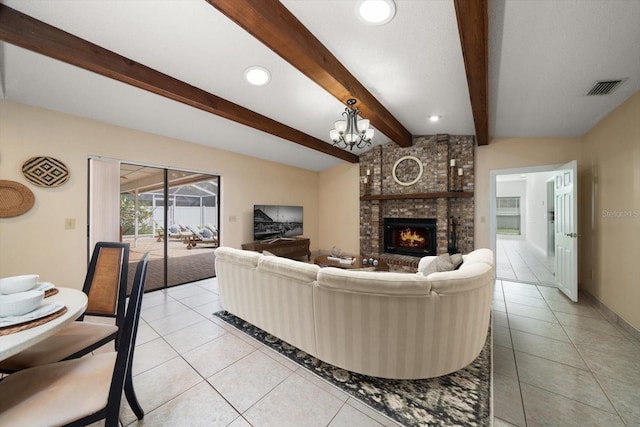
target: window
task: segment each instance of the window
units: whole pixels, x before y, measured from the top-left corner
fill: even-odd
[[[496,211],[497,221],[497,234],[521,235],[520,197],[496,197],[497,207]]]

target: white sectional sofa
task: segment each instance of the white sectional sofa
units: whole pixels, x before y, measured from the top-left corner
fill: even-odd
[[[216,249],[216,268],[222,308],[325,362],[353,372],[385,378],[412,379],[441,376],[465,367],[479,355],[486,340],[489,323],[494,281],[494,254],[489,249],[479,249],[463,257],[464,261],[458,270],[433,273],[427,276],[420,274],[347,270],[329,267],[325,268],[303,262],[225,247]],[[420,261],[419,270],[423,271],[436,257],[425,257]]]

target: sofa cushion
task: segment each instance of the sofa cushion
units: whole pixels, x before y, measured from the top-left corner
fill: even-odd
[[[276,256],[261,256],[258,263],[258,270],[261,272],[267,272],[290,278],[307,282],[313,282],[317,280],[317,276],[320,269],[318,265],[303,262]]]
[[[257,252],[249,251],[227,247],[220,247],[215,250],[215,254],[216,258],[220,258],[238,264],[253,268],[256,268],[258,265],[258,260],[263,256]]]
[[[420,258],[418,266],[418,274],[422,274],[428,265],[434,261],[437,257],[435,256],[425,256],[421,258]]]
[[[450,255],[450,259],[454,267],[454,269],[458,269],[463,262],[463,258],[462,254],[458,253]]]
[[[422,272],[423,275],[427,276],[430,274],[437,272],[449,271],[454,270],[454,265],[451,261],[449,254],[443,254],[438,256],[431,262],[430,262]]]
[[[331,288],[340,291],[385,295],[406,296],[425,296],[430,294],[431,288],[429,280],[424,276],[404,273],[386,272],[374,272],[342,269],[330,267],[320,269],[318,276],[318,287]]]

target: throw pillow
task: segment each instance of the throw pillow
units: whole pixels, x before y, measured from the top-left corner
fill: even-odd
[[[463,259],[462,254],[458,253],[450,255],[450,259],[454,267],[454,269],[458,269],[463,262]]]
[[[449,254],[443,254],[438,256],[427,266],[423,272],[423,276],[427,276],[432,273],[438,272],[449,271],[454,269],[454,265],[451,261]]]

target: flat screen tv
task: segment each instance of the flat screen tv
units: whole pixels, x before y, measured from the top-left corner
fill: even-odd
[[[269,240],[273,241],[292,238],[303,234],[303,206],[267,205],[254,205],[254,214],[253,218],[254,232],[254,240]]]

